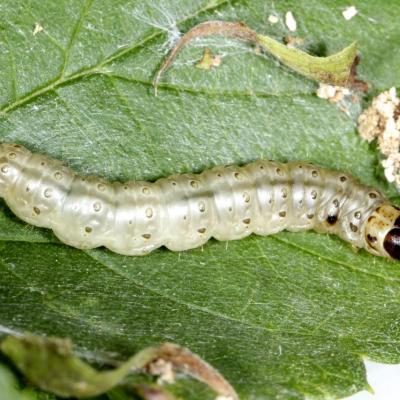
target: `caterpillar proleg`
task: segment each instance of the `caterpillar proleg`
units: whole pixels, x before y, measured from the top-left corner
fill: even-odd
[[[160,179],[153,183],[138,181],[111,183],[98,177],[82,177],[60,162],[39,154],[32,153],[22,146],[14,144],[0,144],[0,193],[14,214],[28,223],[36,226],[50,228],[63,243],[82,249],[88,249],[103,246],[117,253],[128,255],[143,255],[163,245],[174,251],[181,251],[200,246],[212,238],[223,241],[239,239],[254,233],[261,235],[273,234],[283,230],[295,231],[313,229],[318,232],[336,234],[355,247],[362,248],[375,255],[391,258],[400,259],[400,210],[392,205],[375,189],[362,185],[346,174],[322,168],[302,162],[283,163],[261,160],[242,166],[219,166],[198,174],[182,174]]]

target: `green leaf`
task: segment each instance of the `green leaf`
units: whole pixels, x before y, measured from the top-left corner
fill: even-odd
[[[44,393],[42,392],[38,392],[32,389],[25,389],[21,390],[18,383],[16,378],[13,374],[8,367],[1,363],[0,364],[0,390],[1,398],[5,400],[55,400],[55,397],[53,395]]]
[[[358,137],[353,120],[333,105],[315,96],[316,84],[280,66],[273,58],[256,56],[248,45],[229,39],[212,37],[188,45],[165,75],[157,99],[153,95],[152,80],[179,29],[183,32],[206,20],[243,21],[257,32],[280,40],[289,34],[282,22],[271,26],[266,20],[271,12],[282,18],[291,9],[298,23],[297,35],[305,40],[305,50],[318,55],[333,54],[355,40],[361,53],[360,77],[370,83],[374,93],[397,84],[400,77],[398,43],[400,6],[397,0],[355,2],[360,14],[347,22],[340,13],[348,4],[338,0],[263,1],[239,2],[189,0],[144,2],[116,0],[93,1],[3,0],[0,5],[0,133],[2,142],[20,142],[30,149],[61,159],[83,174],[95,174],[111,179],[154,179],[178,172],[197,172],[218,164],[243,163],[260,158],[283,160],[304,160],[348,172],[392,197],[396,192],[384,182],[377,152]],[[269,237],[252,237],[226,244],[212,240],[202,248],[178,254],[161,249],[145,257],[123,257],[101,249],[84,252],[61,245],[48,231],[29,227],[19,221],[3,205],[0,216],[0,312],[2,331],[27,332],[73,338],[80,356],[99,364],[127,358],[142,348],[168,341],[186,346],[218,369],[245,399],[289,399],[341,397],[367,387],[361,355],[383,362],[399,362],[399,308],[400,266],[361,252],[355,253],[338,238],[311,233],[283,233]],[[219,67],[206,71],[194,67],[206,47],[224,59]],[[196,391],[193,381],[184,381],[193,399],[213,398]],[[33,35],[35,23],[42,25],[43,31]]]
[[[273,54],[282,62],[301,74],[310,78],[333,85],[344,86],[348,83],[350,76],[350,70],[356,56],[357,48],[356,43],[354,42],[339,52],[328,57],[319,57],[311,56],[297,49],[289,47],[265,35],[258,35],[258,41],[263,47],[267,49]]]

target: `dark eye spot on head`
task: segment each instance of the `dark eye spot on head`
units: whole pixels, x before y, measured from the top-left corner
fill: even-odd
[[[400,227],[400,216],[398,217],[397,217],[394,223],[394,224],[396,227]]]
[[[400,260],[400,228],[394,228],[386,234],[383,245],[388,254],[393,258],[397,260]]]
[[[333,215],[328,215],[327,220],[327,222],[331,225],[335,224],[337,221],[337,216]]]
[[[373,243],[377,242],[377,237],[373,236],[369,234],[367,234],[367,240],[369,243]]]

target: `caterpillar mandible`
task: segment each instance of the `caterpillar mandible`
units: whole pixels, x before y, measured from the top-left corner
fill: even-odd
[[[0,144],[0,194],[14,213],[23,220],[36,226],[50,228],[63,243],[82,249],[88,249],[103,246],[117,253],[128,255],[143,255],[163,245],[174,251],[180,251],[201,246],[212,237],[222,241],[239,239],[254,233],[261,235],[273,234],[283,230],[295,231],[313,229],[318,232],[336,234],[357,248],[364,248],[372,254],[400,260],[400,210],[392,205],[375,189],[361,185],[348,175],[301,162],[283,163],[261,160],[242,166],[221,166],[196,174],[182,174],[160,179],[153,183],[137,181],[111,183],[96,177],[82,177],[60,162],[39,154],[34,154],[18,144]]]

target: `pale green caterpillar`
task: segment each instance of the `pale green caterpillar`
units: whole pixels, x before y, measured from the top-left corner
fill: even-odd
[[[163,245],[174,251],[180,251],[201,246],[212,237],[222,241],[239,239],[254,233],[261,235],[273,234],[283,230],[297,231],[311,229],[321,232],[336,234],[355,247],[364,248],[372,254],[400,259],[400,211],[389,203],[378,191],[360,184],[346,174],[325,169],[301,162],[287,164],[261,160],[242,166],[220,166],[199,174],[174,175],[152,183],[144,182],[111,183],[96,177],[81,177],[60,162],[39,154],[34,154],[17,144],[1,144],[0,149],[0,195],[19,218],[33,225],[50,228],[63,243],[82,249],[87,249],[104,246],[117,253],[128,255],[143,255]]]

